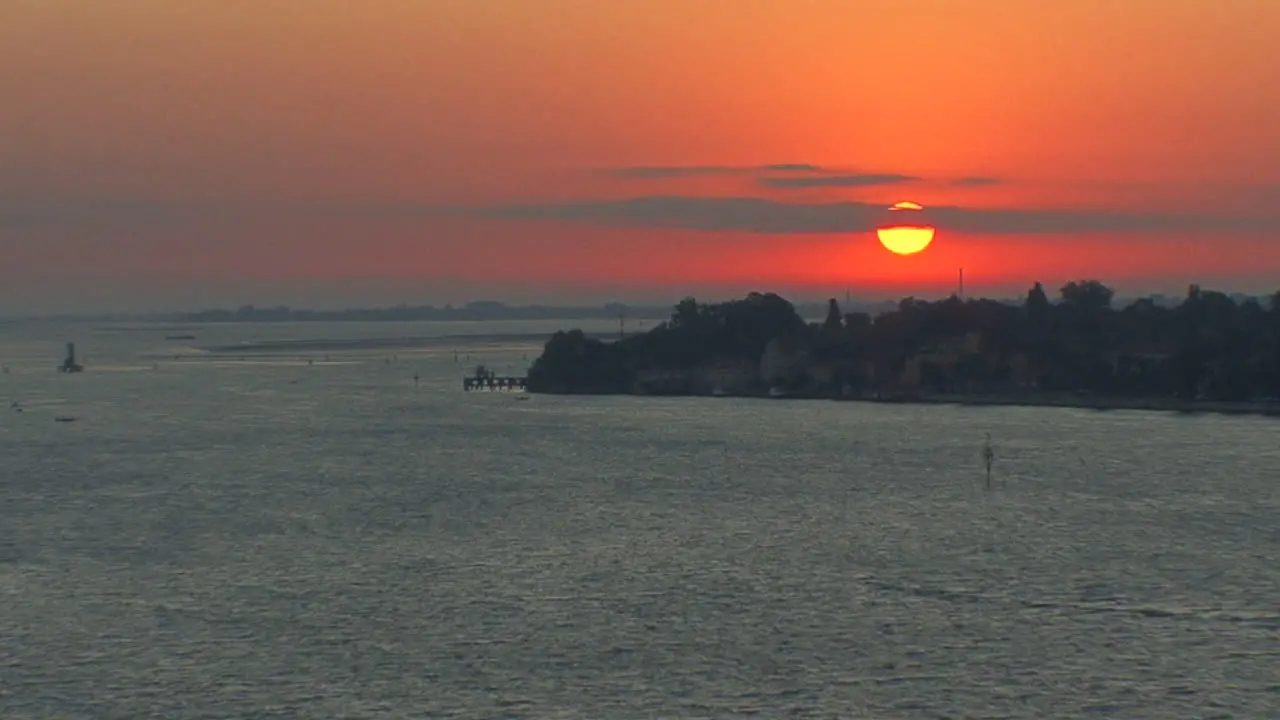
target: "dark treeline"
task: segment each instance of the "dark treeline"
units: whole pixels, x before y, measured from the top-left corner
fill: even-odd
[[[829,302],[825,322],[806,323],[789,302],[774,294],[752,294],[742,300],[704,305],[689,297],[678,304],[668,320],[648,332],[609,342],[590,339],[578,331],[556,333],[530,370],[530,390],[545,392],[647,392],[696,393],[718,390],[722,382],[735,381],[740,393],[752,394],[768,388],[818,396],[882,397],[888,394],[1066,392],[1114,396],[1240,401],[1280,397],[1280,292],[1261,303],[1191,286],[1182,302],[1170,306],[1147,298],[1116,308],[1112,289],[1096,281],[1069,282],[1053,300],[1038,282],[1021,302],[949,299],[930,302],[907,297],[895,309],[875,316],[863,312],[842,313],[835,299]]]

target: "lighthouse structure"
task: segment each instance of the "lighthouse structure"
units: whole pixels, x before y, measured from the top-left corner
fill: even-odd
[[[58,366],[58,372],[71,373],[83,372],[84,367],[76,362],[75,344],[69,341],[66,346],[66,356],[62,364]]]

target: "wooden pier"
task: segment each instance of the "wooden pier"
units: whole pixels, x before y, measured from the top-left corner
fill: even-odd
[[[527,377],[499,376],[482,365],[477,367],[474,374],[463,378],[463,391],[525,391],[527,387]]]

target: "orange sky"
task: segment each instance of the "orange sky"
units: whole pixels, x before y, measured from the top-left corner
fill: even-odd
[[[665,293],[711,287],[853,287],[869,294],[936,291],[963,263],[973,288],[1017,286],[1087,274],[1136,290],[1177,287],[1193,280],[1253,289],[1280,285],[1280,247],[1265,221],[1280,218],[1280,52],[1272,35],[1280,23],[1280,3],[1273,0],[973,0],[736,0],[732,3],[683,0],[308,0],[9,0],[0,14],[0,312],[49,306],[58,280],[72,280],[94,304],[329,303],[331,286],[359,287],[342,301],[442,300],[577,293],[632,296],[649,286]],[[1155,219],[1137,230],[990,232],[940,229],[935,247],[912,259],[889,256],[868,232],[743,232],[740,222],[694,230],[661,215],[586,222],[555,209],[548,220],[498,219],[509,208],[601,203],[651,196],[754,197],[784,204],[911,201],[976,210],[1073,210],[1081,221],[1092,213],[1202,217],[1193,233]],[[922,178],[901,184],[780,189],[749,168],[775,163],[813,163],[830,176],[897,174]],[[611,169],[722,167],[694,177],[624,178]],[[949,183],[967,176],[999,180],[963,188]]]

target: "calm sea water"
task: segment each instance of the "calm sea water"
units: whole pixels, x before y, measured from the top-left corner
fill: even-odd
[[[1039,409],[924,407],[755,400],[532,397],[460,392],[468,357],[516,372],[541,341],[482,336],[548,332],[561,323],[197,326],[197,341],[166,341],[164,328],[141,326],[0,326],[3,401],[0,429],[0,718],[349,718],[968,717],[1264,718],[1280,716],[1280,425],[1275,420]],[[187,347],[278,339],[375,338],[421,338],[403,347],[211,355]],[[76,339],[89,370],[73,377],[52,372],[66,340]],[[984,492],[979,452],[986,431],[997,445],[996,488]]]

